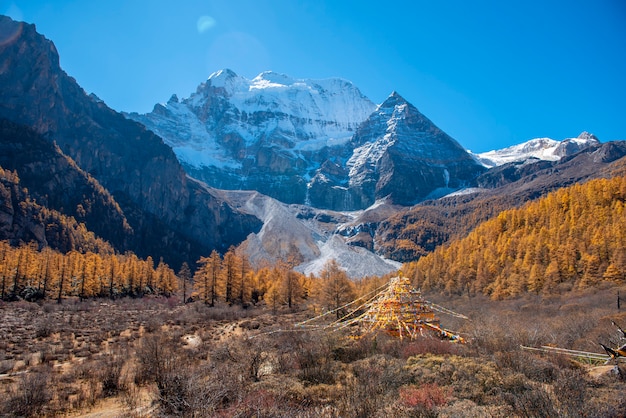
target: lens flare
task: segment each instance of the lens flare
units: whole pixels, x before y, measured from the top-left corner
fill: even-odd
[[[5,24],[0,27],[0,47],[8,45],[17,39],[21,35],[24,23],[20,22],[11,22],[11,24]]]
[[[210,16],[206,15],[199,17],[197,23],[197,29],[199,33],[203,33],[209,30],[215,26],[216,22],[214,18]]]

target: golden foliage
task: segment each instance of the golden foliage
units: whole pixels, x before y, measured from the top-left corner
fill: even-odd
[[[76,296],[80,298],[130,296],[140,296],[144,294],[169,295],[177,290],[177,279],[172,269],[162,262],[155,270],[151,257],[142,261],[134,253],[116,254],[99,254],[91,252],[81,253],[73,250],[65,254],[46,248],[40,251],[34,244],[23,244],[18,247],[13,247],[6,241],[0,241],[0,299],[10,299],[23,298],[28,300],[51,298],[61,299],[68,296]]]
[[[558,291],[593,286],[602,281],[623,283],[626,279],[626,177],[616,177],[612,179],[600,179],[558,190],[537,201],[531,202],[521,208],[502,212],[495,218],[483,223],[466,237],[439,248],[432,253],[416,262],[406,264],[404,270],[423,289],[438,289],[453,293],[485,293],[496,299],[514,297],[524,292],[551,293]]]

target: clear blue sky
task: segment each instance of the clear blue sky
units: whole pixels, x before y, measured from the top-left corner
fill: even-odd
[[[62,67],[88,92],[94,92],[115,110],[149,112],[155,103],[167,101],[173,92],[185,98],[213,72],[226,67],[249,79],[268,69],[299,78],[341,77],[354,82],[368,98],[380,104],[394,89],[468,149],[479,152],[510,145],[543,135],[557,139],[575,136],[585,129],[596,134],[602,141],[626,138],[626,0],[516,1],[459,1],[275,0],[0,0],[0,13],[37,25],[38,31],[54,42],[60,54]]]

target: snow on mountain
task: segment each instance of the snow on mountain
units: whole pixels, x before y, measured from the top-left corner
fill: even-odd
[[[320,256],[310,261],[297,266],[296,270],[301,272],[307,275],[312,274],[319,275],[329,261],[334,260],[344,269],[349,277],[354,278],[359,278],[376,275],[381,276],[397,270],[401,268],[402,264],[394,261],[384,259],[377,255],[361,247],[347,245],[342,237],[334,235],[325,242],[320,242]]]
[[[397,204],[410,205],[422,200],[435,188],[457,189],[471,184],[484,169],[457,142],[442,131],[397,93],[393,92],[381,105],[376,106],[348,81],[337,78],[319,80],[294,78],[273,72],[264,72],[249,81],[230,70],[222,70],[212,74],[189,98],[180,100],[175,95],[165,104],[157,104],[151,112],[145,115],[129,114],[129,118],[139,121],[159,135],[172,147],[188,174],[216,188],[231,190],[255,190],[284,202],[337,210],[352,210],[365,209],[378,199],[389,196]]]
[[[298,260],[299,264],[294,268],[306,274],[319,274],[327,262],[334,258],[351,278],[359,278],[371,275],[382,275],[395,271],[401,267],[400,263],[385,259],[362,247],[350,245],[344,230],[349,224],[360,222],[359,217],[368,211],[339,212],[320,210],[301,205],[288,205],[254,191],[211,191],[218,194],[241,212],[256,216],[263,221],[263,226],[258,233],[250,234],[241,246],[253,264],[261,264],[264,260],[274,263],[280,259]],[[371,210],[377,210],[375,205]]]
[[[518,162],[533,158],[550,161],[556,161],[590,146],[598,144],[599,140],[594,135],[587,132],[583,132],[576,138],[567,138],[561,141],[548,138],[536,138],[523,143],[502,149],[489,151],[484,153],[472,154],[480,163],[489,168],[506,164],[512,162]]]
[[[361,122],[375,109],[375,105],[348,81],[337,78],[319,80],[307,79],[296,79],[272,72],[263,72],[251,80],[239,76],[230,70],[221,70],[210,75],[207,81],[201,84],[191,96],[180,101],[174,95],[167,103],[156,105],[152,112],[144,115],[134,113],[127,116],[142,123],[159,135],[172,147],[183,163],[199,168],[207,166],[222,167],[240,167],[246,158],[255,158],[253,147],[261,141],[269,142],[293,153],[318,150],[326,146],[338,145],[347,142]]]
[[[441,130],[396,92],[393,92],[357,130],[350,142],[350,147],[344,167],[329,165],[321,166],[310,184],[310,196],[314,206],[350,210],[368,207],[378,199],[389,196],[395,204],[411,205],[422,200],[437,188],[450,188],[454,190],[469,184],[484,170],[456,141]]]

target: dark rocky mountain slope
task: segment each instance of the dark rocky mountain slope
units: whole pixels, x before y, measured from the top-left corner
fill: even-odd
[[[457,142],[442,131],[395,91],[377,109],[358,129],[351,140],[346,164],[342,165],[329,161],[319,169],[310,186],[310,199],[313,206],[343,210],[365,209],[379,199],[388,198],[396,205],[411,205],[423,200],[431,194],[445,194],[462,187],[473,185],[478,175],[485,171],[484,167],[476,162]]]
[[[118,204],[110,194],[92,177],[79,168],[73,160],[62,153],[58,147],[31,129],[0,118],[0,167],[18,174],[20,186],[27,189],[27,196],[40,206],[56,211],[85,224],[87,228],[98,236],[108,241],[121,251],[127,249],[133,235],[132,229]],[[13,239],[17,237],[5,230],[0,239]],[[36,240],[41,245],[48,244],[41,235]],[[13,200],[19,200],[18,195],[14,195]]]
[[[113,196],[134,232],[134,239],[128,246],[140,255],[161,256],[175,266],[183,261],[194,261],[199,254],[207,254],[213,249],[223,250],[242,241],[249,233],[261,227],[258,219],[240,213],[187,178],[171,149],[156,135],[111,109],[92,95],[88,96],[59,66],[59,57],[53,43],[36,32],[34,25],[14,21],[7,17],[0,17],[0,32],[9,40],[0,44],[0,117],[28,126],[51,142],[56,142],[63,153],[72,158],[80,168],[98,181]]]

